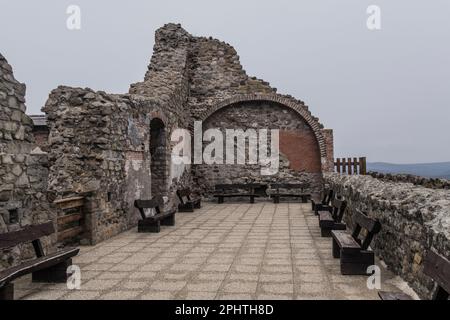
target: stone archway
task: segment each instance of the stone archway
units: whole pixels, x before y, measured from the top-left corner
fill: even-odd
[[[248,94],[244,95],[237,95],[231,98],[222,101],[205,111],[199,116],[199,120],[205,121],[215,113],[220,110],[234,104],[244,102],[261,101],[272,102],[291,109],[295,111],[309,125],[313,132],[318,144],[320,152],[322,171],[326,171],[326,165],[328,161],[327,148],[326,141],[322,133],[322,127],[317,118],[313,117],[305,105],[293,99],[278,95],[271,95]]]

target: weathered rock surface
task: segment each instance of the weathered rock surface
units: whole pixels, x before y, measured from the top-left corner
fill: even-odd
[[[12,68],[0,53],[0,233],[15,231],[28,225],[40,223],[55,219],[56,213],[50,206],[46,197],[48,168],[47,154],[33,152],[35,147],[32,133],[32,121],[25,113],[25,85],[17,81],[14,77]],[[29,245],[11,248],[0,253],[0,270],[6,267],[17,264],[23,259],[30,257],[34,253]],[[51,241],[56,240],[54,236],[49,239],[43,239],[47,250],[52,250]]]
[[[410,183],[399,183],[383,181],[369,176],[351,176],[335,174],[325,174],[325,181],[340,195],[344,196],[349,201],[349,210],[345,220],[352,226],[352,210],[359,209],[373,217],[378,218],[382,225],[382,231],[374,240],[372,247],[376,253],[393,271],[401,276],[424,298],[429,298],[433,287],[429,278],[422,274],[424,253],[431,248],[450,260],[450,190],[437,190],[414,185]]]

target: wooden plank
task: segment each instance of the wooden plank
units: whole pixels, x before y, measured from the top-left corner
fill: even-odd
[[[52,203],[57,204],[58,204],[62,203],[75,201],[82,200],[85,198],[83,197],[71,197],[73,198],[68,198],[56,200]]]
[[[362,175],[366,173],[363,173],[363,166],[364,166],[363,162],[363,158],[361,156],[359,159],[359,174]]]
[[[60,226],[73,222],[81,220],[83,217],[84,216],[80,213],[75,213],[77,214],[72,214],[58,217],[57,219],[58,223],[58,226]]]
[[[362,166],[361,173],[362,175],[366,175],[367,174],[366,161],[366,157],[362,157],[361,160],[362,158]]]
[[[28,226],[21,230],[2,234],[0,234],[0,249],[3,249],[13,247],[21,243],[34,241],[44,236],[52,235],[55,231],[55,230],[52,222],[48,222],[43,224]]]
[[[336,164],[337,172],[338,173],[340,174],[341,172],[341,161],[338,157]]]
[[[23,263],[18,266],[10,268],[0,272],[0,287],[24,275],[37,271],[42,270],[47,268],[58,264],[78,254],[79,250],[78,248],[65,248],[65,249],[49,255]]]
[[[352,159],[350,158],[348,158],[348,163],[347,161],[348,167],[348,174],[351,175],[352,175]]]
[[[77,199],[68,201],[65,199],[66,201],[57,203],[57,205],[60,209],[65,210],[75,208],[83,207],[84,205],[84,198],[80,198],[82,199]]]
[[[412,300],[414,299],[410,296],[404,293],[400,292],[391,292],[381,291],[377,293],[381,299],[382,300],[392,301],[403,300]]]
[[[441,287],[448,293],[450,293],[450,263],[447,259],[431,250],[429,250],[425,258],[424,263],[424,274],[432,278]]]
[[[335,239],[338,244],[340,248],[343,248],[359,250],[362,248],[360,246],[351,235],[344,231],[337,230],[339,231],[334,230],[332,233],[332,237]]]
[[[135,205],[136,208],[142,208],[140,209],[149,208],[154,208],[159,207],[164,205],[164,201],[162,197],[161,196],[157,196],[149,200],[136,200],[134,205]]]
[[[355,156],[355,158],[353,158],[353,174],[356,175],[358,174],[358,160]]]
[[[362,227],[371,233],[376,233],[380,231],[381,230],[381,226],[378,220],[374,219],[371,218],[365,215],[358,210],[356,210],[353,216],[354,222],[358,225]]]
[[[346,170],[347,168],[346,163],[346,159],[344,158],[342,158],[342,173],[345,174],[346,174],[347,170]]]
[[[70,238],[72,238],[82,233],[83,231],[83,227],[81,226],[78,226],[71,228],[61,231],[58,232],[58,242],[60,242]]]

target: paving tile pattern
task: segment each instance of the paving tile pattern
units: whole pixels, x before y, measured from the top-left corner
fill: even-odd
[[[254,204],[237,203],[221,204],[205,203],[203,208],[193,213],[178,213],[176,227],[163,227],[160,234],[138,234],[136,228],[93,247],[82,247],[80,255],[74,258],[74,263],[81,268],[82,283],[80,290],[68,290],[66,284],[32,284],[29,276],[16,281],[16,297],[24,299],[68,299],[72,300],[93,299],[206,299],[262,299],[377,299],[377,290],[368,290],[366,276],[341,276],[338,259],[333,259],[331,252],[331,238],[321,238],[317,219],[311,211],[310,205],[297,203],[284,203],[276,205],[268,202],[258,202]],[[399,291],[391,282],[393,275],[382,267],[382,289]]]

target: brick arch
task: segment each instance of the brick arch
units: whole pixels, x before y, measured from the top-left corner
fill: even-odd
[[[211,108],[205,111],[199,116],[199,120],[204,121],[206,120],[216,112],[221,109],[234,104],[243,102],[262,101],[273,102],[289,108],[293,110],[302,117],[311,128],[318,143],[320,152],[322,167],[323,168],[327,160],[327,152],[325,139],[322,133],[320,124],[310,113],[305,105],[282,96],[276,95],[255,95],[249,94],[247,95],[238,95],[222,101]]]

